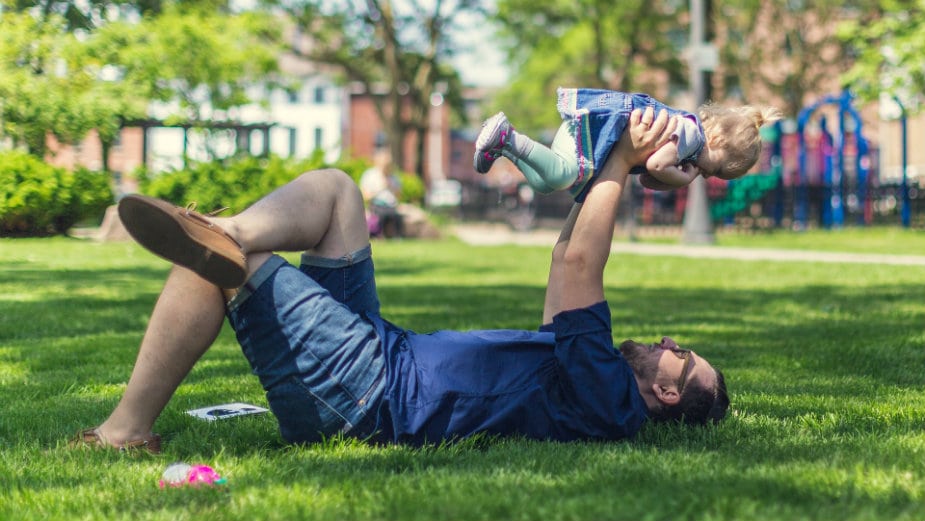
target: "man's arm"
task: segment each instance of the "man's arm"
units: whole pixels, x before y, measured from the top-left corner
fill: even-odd
[[[543,318],[543,324],[548,324],[552,322],[553,316],[563,310],[561,303],[562,293],[565,280],[565,268],[564,255],[570,241],[574,226],[581,208],[582,203],[574,203],[566,220],[556,244],[553,249],[552,258],[546,291]]]
[[[638,110],[633,111],[627,129],[611,152],[599,173],[599,177],[588,193],[583,204],[574,204],[553,252],[544,310],[544,323],[549,323],[555,315],[562,311],[586,307],[604,300],[603,273],[610,252],[619,199],[624,187],[629,170],[632,166],[643,163],[652,152],[668,141],[677,124],[674,118],[669,119],[667,112],[661,111],[656,119],[650,106],[644,113]]]

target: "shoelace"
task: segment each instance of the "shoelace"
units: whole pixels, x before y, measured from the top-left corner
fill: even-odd
[[[203,223],[209,228],[215,227],[215,224],[210,221],[207,217],[213,217],[229,209],[229,207],[222,207],[205,214],[196,211],[197,203],[195,202],[189,202],[185,209],[186,215],[191,218],[195,219]],[[237,245],[243,252],[243,248],[241,245],[236,239],[220,228],[219,228],[225,236]]]
[[[230,208],[226,206],[219,208],[207,213],[197,212],[205,216],[210,217],[214,217]],[[186,207],[186,211],[188,215],[191,215],[191,212],[196,212],[197,202],[190,202]]]

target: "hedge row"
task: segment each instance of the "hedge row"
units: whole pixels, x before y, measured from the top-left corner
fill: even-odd
[[[29,154],[17,151],[0,153],[0,236],[42,236],[66,233],[75,223],[94,218],[101,219],[107,206],[113,203],[113,193],[110,182],[110,176],[104,172],[95,172],[82,168],[71,171],[49,165]]]
[[[87,221],[100,222],[108,206],[115,202],[110,173],[92,171],[82,168],[72,171],[52,166],[26,153],[13,151],[0,153],[0,236],[41,236],[66,233],[75,223]],[[331,166],[346,171],[356,182],[370,165],[369,161],[358,159],[327,166],[319,154],[304,160],[292,160],[275,157],[265,158],[247,157],[196,164],[184,169],[155,174],[138,171],[140,192],[183,205],[195,201],[199,209],[206,212],[226,206],[236,212],[244,209],[264,195],[307,171]],[[419,203],[424,197],[424,186],[419,177],[402,173],[402,201]]]
[[[228,161],[195,164],[185,169],[151,175],[141,174],[140,179],[141,193],[165,199],[181,206],[195,201],[199,210],[207,212],[218,208],[229,207],[234,212],[239,212],[273,190],[294,179],[304,172],[330,167],[345,170],[357,183],[362,173],[371,166],[368,161],[360,159],[344,161],[331,165],[325,163],[320,153],[300,161],[276,157],[262,158],[247,157]],[[424,195],[424,185],[420,178],[411,174],[401,174],[402,190],[401,198],[405,202],[422,202]]]

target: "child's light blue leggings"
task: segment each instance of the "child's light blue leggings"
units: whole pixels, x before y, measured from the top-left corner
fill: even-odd
[[[502,155],[513,162],[525,176],[529,185],[538,193],[545,194],[572,187],[578,177],[579,169],[573,129],[574,123],[564,121],[557,132],[550,148],[522,134],[515,131],[513,138],[502,151]]]

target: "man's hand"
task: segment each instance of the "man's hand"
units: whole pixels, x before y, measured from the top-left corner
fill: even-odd
[[[644,112],[636,108],[631,114],[627,127],[617,145],[616,154],[630,165],[644,164],[647,158],[655,151],[669,141],[678,124],[677,118],[669,118],[667,111],[661,110],[656,118],[653,107],[647,107]]]

